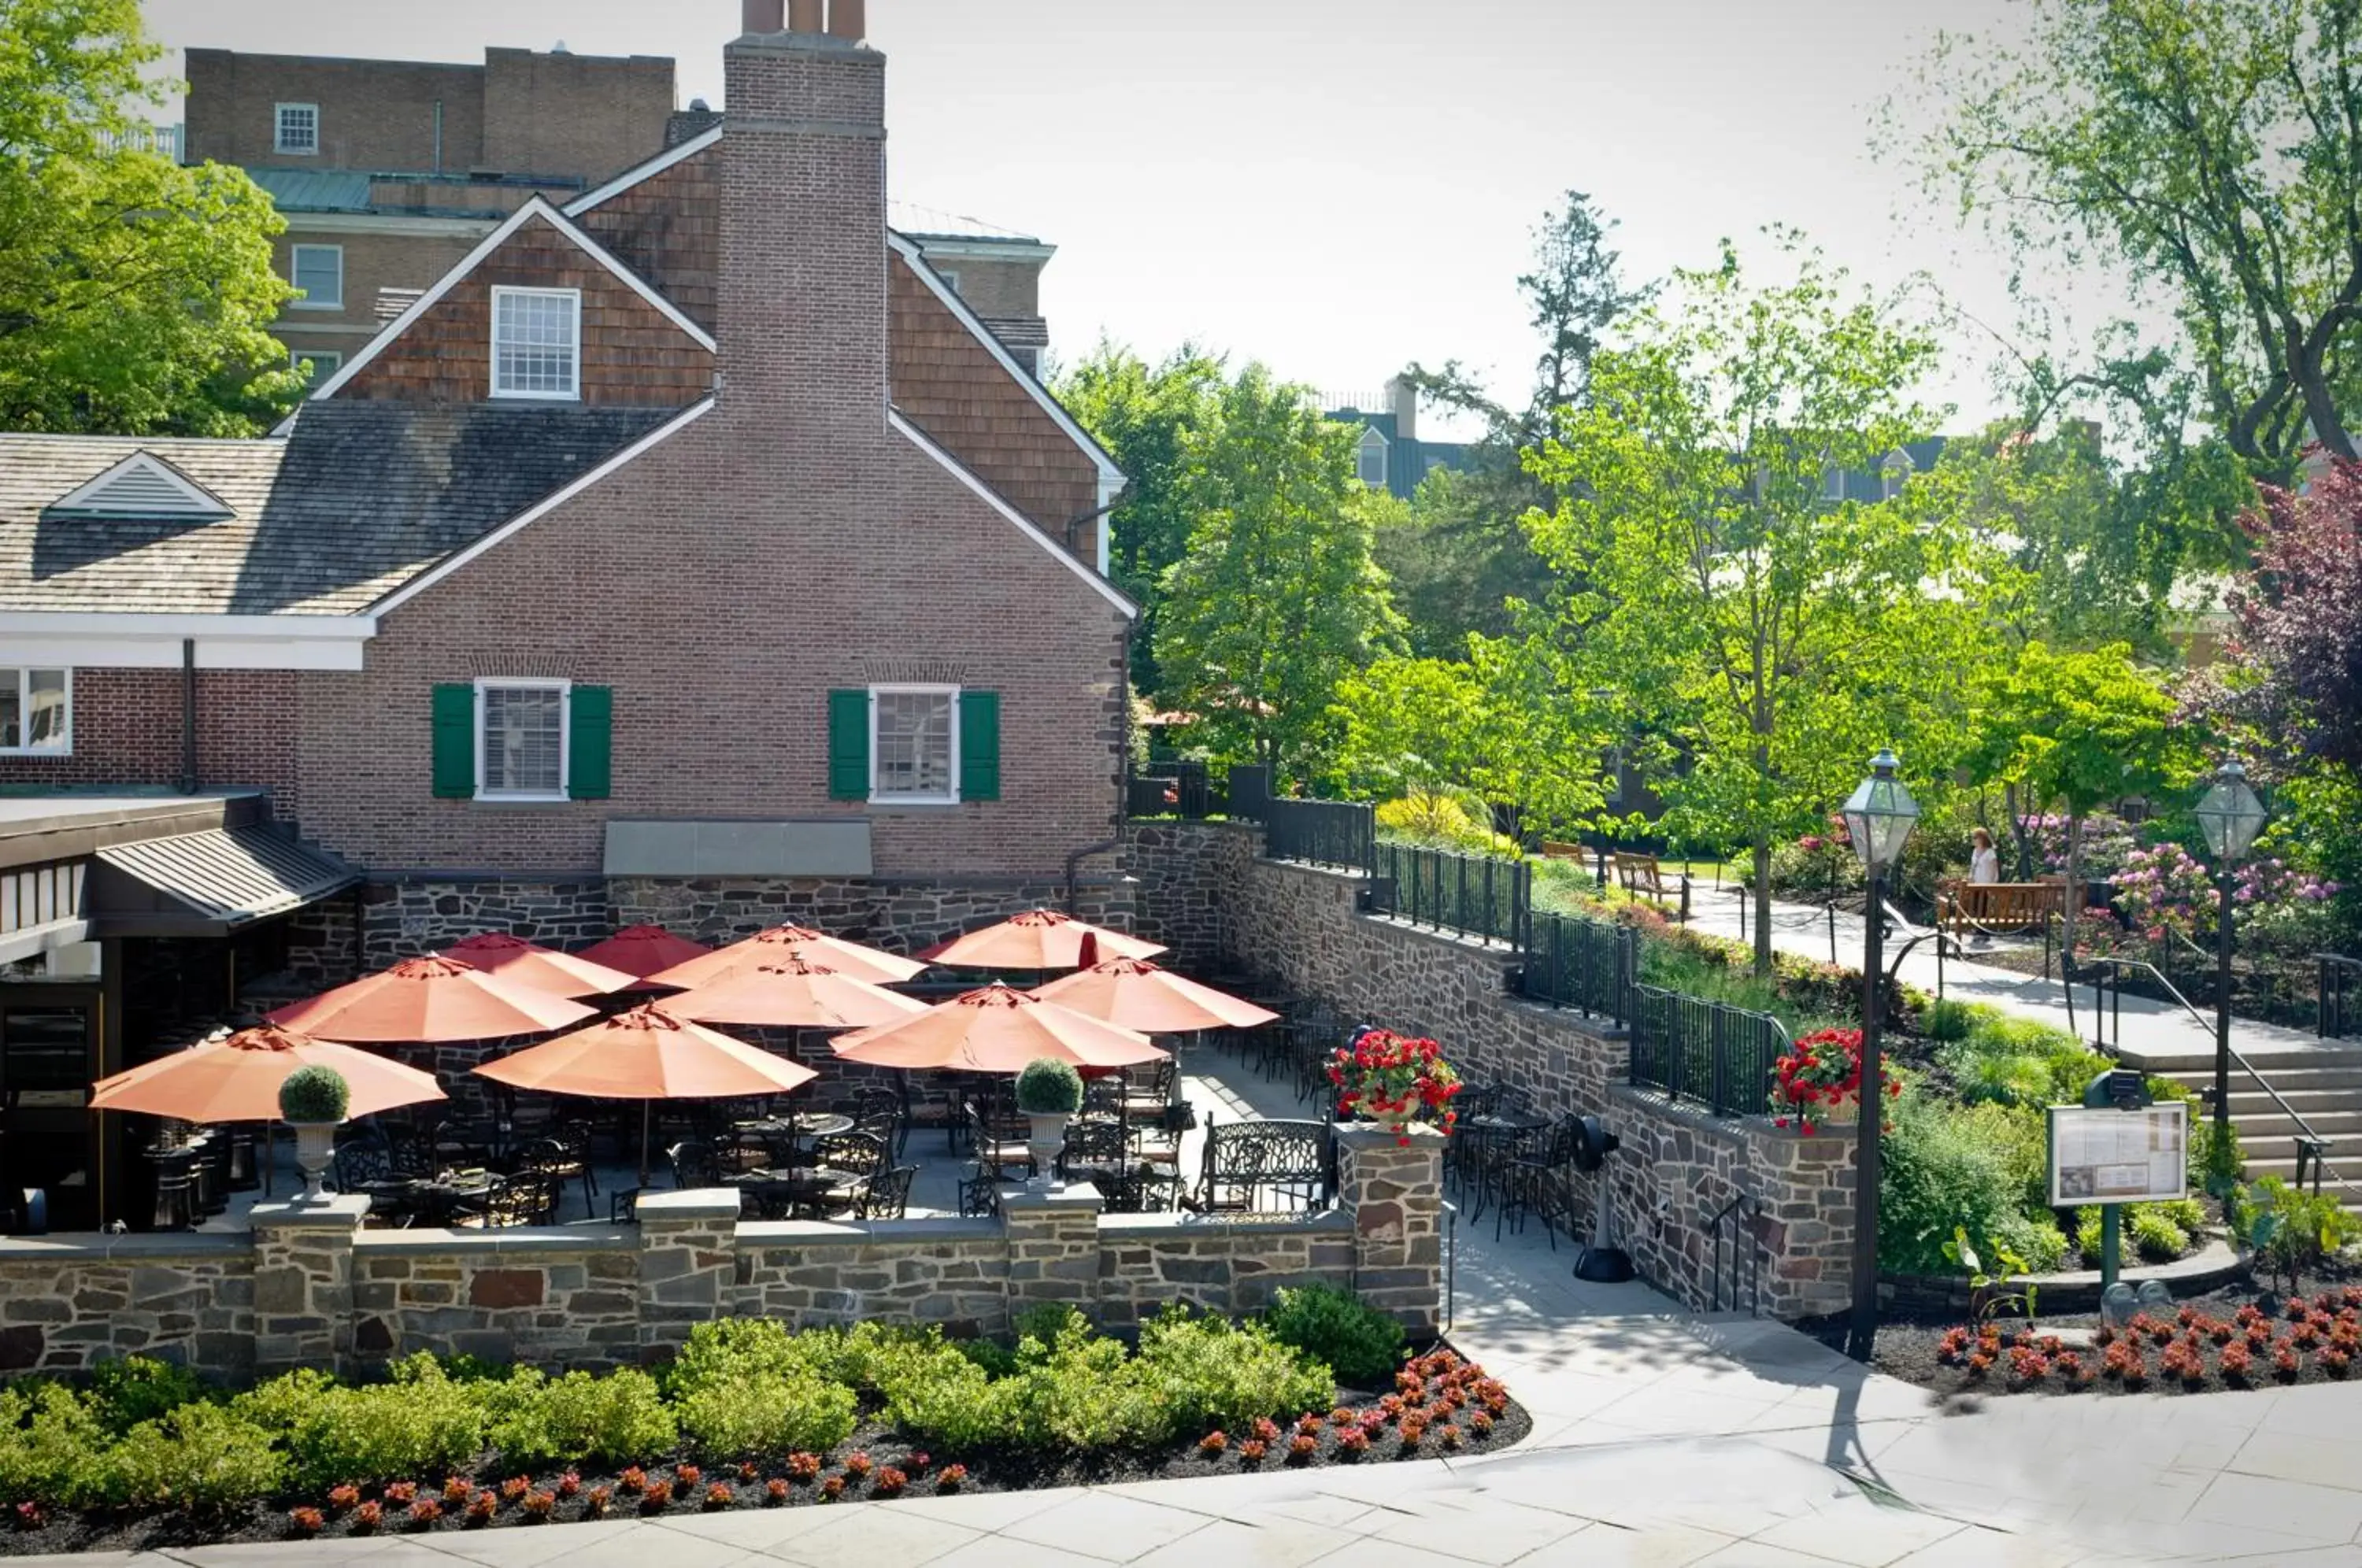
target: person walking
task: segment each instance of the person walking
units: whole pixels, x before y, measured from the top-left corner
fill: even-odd
[[[2000,864],[1992,835],[1988,829],[1981,826],[1972,830],[1969,880],[1972,884],[1997,884],[2001,881]],[[1970,944],[1976,948],[1991,947],[1991,936],[1981,929]]]

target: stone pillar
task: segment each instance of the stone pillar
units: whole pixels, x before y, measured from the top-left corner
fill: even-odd
[[[1070,1305],[1096,1318],[1100,1268],[1098,1222],[1102,1197],[1092,1183],[1076,1183],[1056,1190],[1005,1189],[1000,1204],[1008,1249],[1008,1309],[1011,1320],[1029,1308],[1048,1304]]]
[[[332,1372],[348,1369],[354,1329],[353,1243],[370,1204],[366,1195],[336,1196],[320,1202],[266,1202],[256,1205],[249,1215],[254,1248],[255,1374],[263,1379],[304,1365]]]
[[[1794,1131],[1751,1126],[1748,1131],[1766,1209],[1757,1232],[1768,1256],[1763,1292],[1768,1311],[1778,1318],[1793,1320],[1841,1310],[1850,1303],[1854,1247],[1857,1142],[1854,1128],[1824,1129],[1808,1138]]]
[[[1441,1300],[1441,1158],[1446,1138],[1434,1128],[1413,1127],[1404,1139],[1383,1126],[1341,1123],[1336,1130],[1341,1157],[1341,1206],[1354,1218],[1354,1286],[1364,1301],[1397,1319],[1415,1338],[1434,1335],[1440,1329]]]
[[[639,1355],[645,1364],[662,1364],[685,1343],[691,1327],[734,1315],[737,1267],[736,1228],[741,1208],[741,1195],[726,1188],[645,1194],[636,1202],[639,1240],[637,1297]]]

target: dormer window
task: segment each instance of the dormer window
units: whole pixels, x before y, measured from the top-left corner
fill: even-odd
[[[1916,472],[1917,465],[1907,450],[1898,447],[1889,454],[1882,464],[1882,499],[1891,500],[1899,495],[1912,476]]]
[[[44,508],[42,520],[113,520],[210,522],[226,520],[236,514],[226,503],[161,458],[144,451],[136,453]]]
[[[275,152],[281,155],[315,156],[319,149],[319,109],[316,104],[281,103],[275,106]]]
[[[1385,489],[1388,482],[1388,444],[1385,436],[1375,428],[1368,428],[1361,439],[1357,453],[1357,475],[1363,484],[1373,489]]]
[[[578,289],[495,288],[492,292],[492,397],[552,401],[578,401],[580,395],[580,326],[581,295]]]

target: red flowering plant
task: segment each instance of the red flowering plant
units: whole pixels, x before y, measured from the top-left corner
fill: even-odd
[[[1407,1037],[1385,1030],[1367,1029],[1357,1034],[1352,1043],[1331,1053],[1328,1067],[1329,1081],[1339,1090],[1338,1113],[1383,1123],[1406,1145],[1413,1123],[1433,1124],[1448,1135],[1456,1124],[1456,1114],[1450,1102],[1461,1090],[1462,1083],[1433,1039]]]
[[[1793,1123],[1808,1137],[1818,1131],[1820,1122],[1835,1119],[1833,1114],[1860,1105],[1861,1088],[1863,1035],[1861,1030],[1831,1028],[1812,1032],[1795,1041],[1790,1052],[1777,1058],[1772,1097],[1776,1125],[1785,1129]],[[1890,1078],[1884,1088],[1890,1099],[1900,1094],[1900,1084]]]

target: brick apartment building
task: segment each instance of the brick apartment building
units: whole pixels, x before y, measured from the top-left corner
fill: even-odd
[[[534,193],[322,384],[282,434],[249,442],[0,435],[0,956],[48,983],[0,988],[0,1088],[35,1080],[58,1096],[165,1045],[173,1021],[236,1010],[245,977],[291,966],[308,982],[491,926],[567,943],[642,918],[714,935],[796,917],[909,946],[1102,878],[1119,812],[1131,605],[1106,580],[1106,516],[1122,476],[886,213],[883,56],[863,44],[859,0],[745,0],[746,33],[728,46],[726,116],[563,204]],[[58,1186],[103,1163],[77,1110],[65,1125],[0,1141],[12,1183]]]
[[[705,133],[723,119],[701,100],[678,112],[675,62],[668,58],[579,56],[560,48],[546,52],[492,47],[481,65],[259,54],[195,47],[186,50],[187,103],[180,149],[186,160],[237,164],[270,194],[290,226],[277,243],[277,269],[305,294],[283,314],[275,331],[320,380],[342,368],[405,306],[536,194],[562,205],[660,151]],[[1039,371],[1048,335],[1040,306],[1040,274],[1055,250],[1036,238],[951,215],[911,209],[894,220],[1030,369]]]

